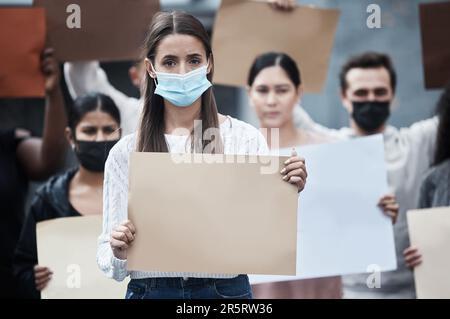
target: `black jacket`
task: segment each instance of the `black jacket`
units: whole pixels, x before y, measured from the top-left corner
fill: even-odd
[[[8,130],[4,130],[0,127],[0,288],[0,299],[17,297],[15,290],[17,286],[14,280],[12,265],[13,261],[14,251],[18,241],[25,217],[25,204],[28,191],[28,185],[29,179],[17,156],[17,149],[24,138],[17,138],[14,129]]]
[[[27,215],[15,253],[13,262],[14,272],[17,281],[19,296],[23,298],[40,298],[40,294],[36,289],[34,275],[34,266],[38,263],[37,256],[36,231],[36,223],[46,220],[63,217],[81,216],[72,206],[69,201],[68,191],[70,182],[78,169],[72,169],[61,175],[51,177],[48,182],[38,189],[32,200],[29,213]]]

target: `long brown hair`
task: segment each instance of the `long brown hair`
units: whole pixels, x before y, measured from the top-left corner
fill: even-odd
[[[202,42],[211,66],[211,70],[207,76],[208,80],[212,83],[214,64],[211,46],[208,34],[200,21],[191,15],[183,12],[176,11],[172,12],[159,12],[153,18],[145,43],[145,57],[149,58],[154,65],[156,50],[161,40],[167,36],[173,34],[178,34],[189,35],[197,38]],[[153,80],[146,71],[144,89],[144,105],[142,113],[140,126],[138,130],[137,147],[137,152],[168,152],[168,146],[166,142],[164,134],[165,130],[164,117],[164,101],[162,97],[154,94],[155,85]],[[218,112],[213,92],[211,87],[202,94],[201,101],[201,111],[200,118],[202,126],[202,136],[194,136],[194,129],[191,133],[191,152],[202,153],[206,149],[211,150],[211,153],[223,153],[223,145],[220,136],[215,136],[209,140],[203,140],[203,135],[206,130],[210,128],[215,128],[218,133],[219,127]]]
[[[437,107],[437,113],[439,117],[438,132],[437,131],[436,147],[434,165],[438,165],[447,160],[450,159],[450,81],[446,86],[440,97]]]

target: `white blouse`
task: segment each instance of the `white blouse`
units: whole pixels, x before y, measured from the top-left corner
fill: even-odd
[[[101,270],[109,277],[122,282],[129,274],[132,279],[155,277],[185,277],[208,278],[232,278],[238,275],[228,274],[191,273],[173,272],[143,272],[127,270],[127,260],[120,260],[115,257],[110,246],[111,231],[116,226],[128,219],[128,182],[129,160],[130,154],[135,151],[136,138],[134,133],[123,137],[111,150],[105,166],[103,197],[103,229],[98,241],[97,262]],[[255,155],[267,155],[269,151],[264,137],[256,128],[242,121],[230,117],[220,125],[220,131],[224,147],[224,154]],[[180,153],[190,152],[190,136],[171,135],[165,134],[166,140],[169,148],[169,152]]]

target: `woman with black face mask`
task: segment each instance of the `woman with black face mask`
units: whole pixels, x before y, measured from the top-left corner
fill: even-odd
[[[103,173],[105,162],[110,150],[121,137],[119,110],[111,98],[102,94],[94,93],[76,99],[69,115],[69,125],[66,129],[66,136],[80,163],[79,167],[71,169],[61,175],[53,177],[37,191],[33,199],[14,257],[14,270],[18,283],[18,287],[21,297],[30,298],[39,298],[40,291],[46,287],[52,276],[52,271],[44,265],[37,265],[36,230],[36,223],[45,220],[63,217],[102,214],[103,180]]]

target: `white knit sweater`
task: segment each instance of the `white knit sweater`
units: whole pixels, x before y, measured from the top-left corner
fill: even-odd
[[[98,241],[97,262],[101,270],[109,277],[122,282],[129,274],[132,279],[155,277],[186,277],[209,278],[232,278],[237,275],[223,274],[161,272],[140,272],[127,270],[127,261],[118,259],[113,254],[110,245],[111,230],[116,226],[127,219],[128,195],[128,180],[129,156],[135,149],[136,136],[132,134],[121,139],[110,152],[105,168],[103,198],[103,230]],[[223,141],[225,154],[258,155],[267,155],[269,151],[265,139],[257,129],[246,123],[233,118],[229,117],[226,121],[220,125],[220,130]],[[178,136],[165,134],[170,153],[182,153],[189,152],[190,148],[189,136]]]

